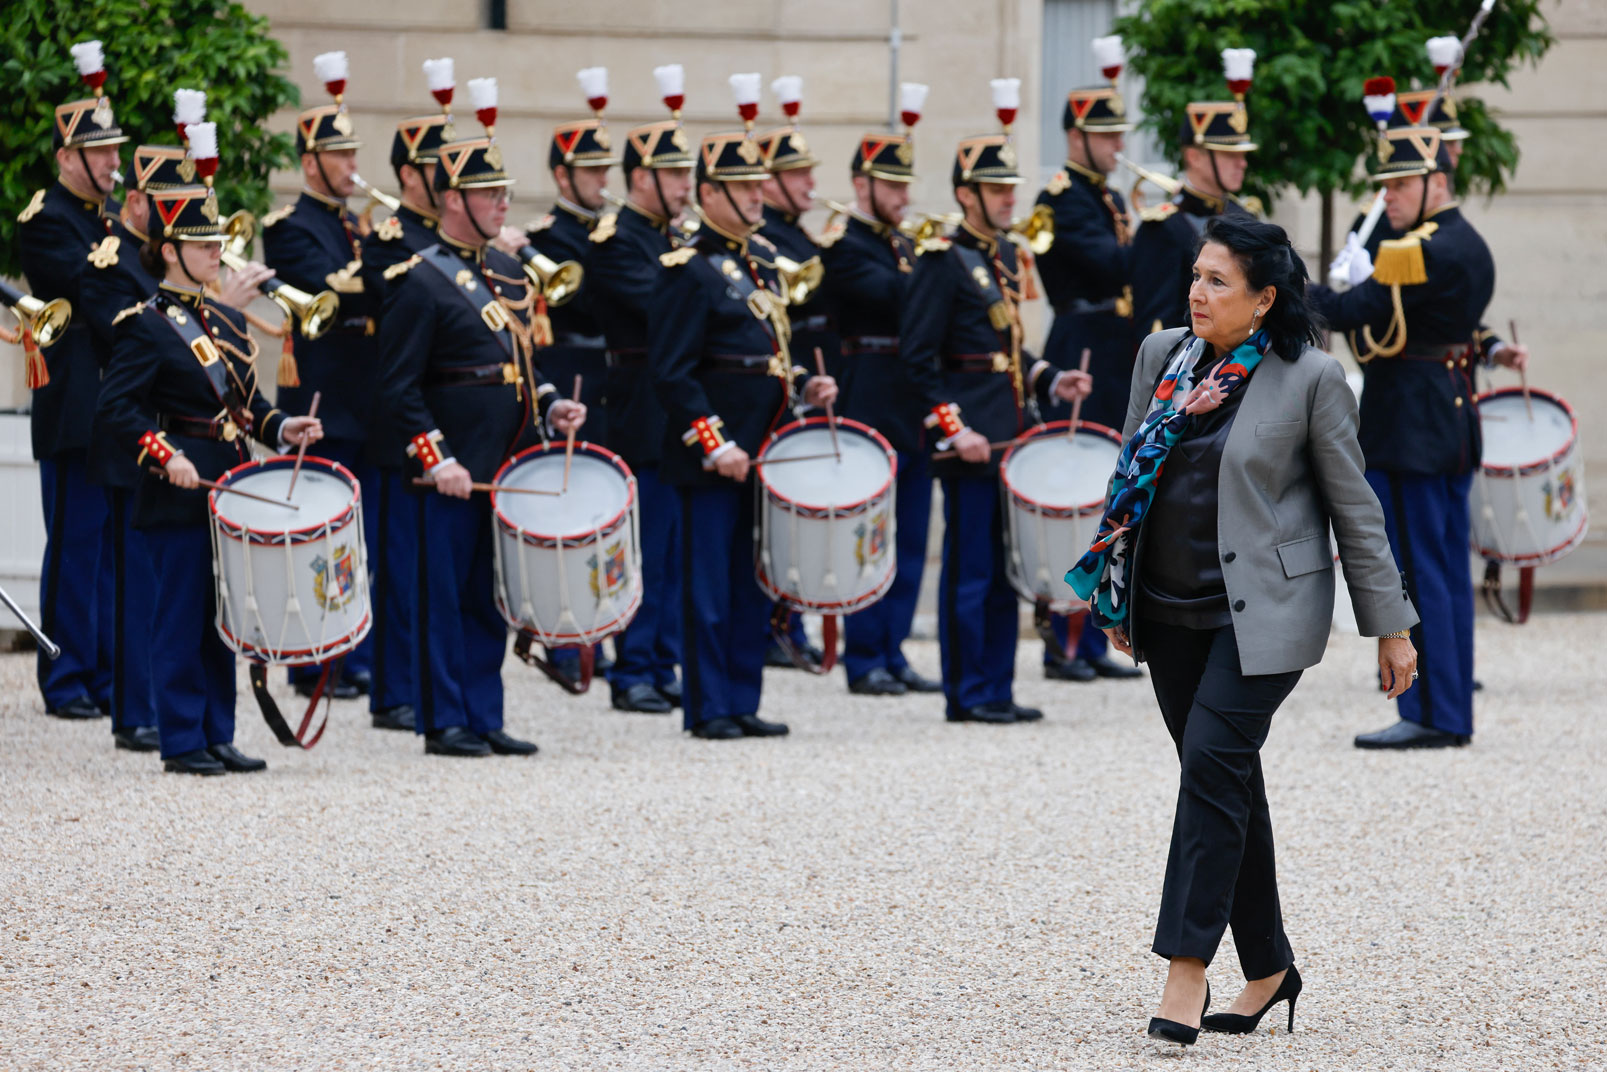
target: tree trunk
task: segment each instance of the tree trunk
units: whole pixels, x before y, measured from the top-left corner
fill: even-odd
[[[1334,258],[1333,237],[1334,192],[1330,189],[1322,191],[1319,230],[1319,260],[1317,268],[1317,278],[1325,281],[1328,266]]]

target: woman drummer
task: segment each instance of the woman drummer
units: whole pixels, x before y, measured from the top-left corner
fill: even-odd
[[[248,434],[279,451],[321,438],[321,422],[311,417],[286,418],[258,393],[254,365],[256,351],[242,314],[203,293],[218,278],[223,240],[215,192],[207,185],[152,192],[151,239],[141,251],[142,266],[161,282],[153,296],[117,315],[113,359],[102,384],[96,420],[147,469],[137,495],[133,524],[144,531],[151,552],[159,596],[151,665],[164,770],[206,775],[263,770],[266,762],[243,755],[234,746],[235,669],[233,655],[214,628],[215,601],[206,491],[199,485],[250,459],[243,437]]]

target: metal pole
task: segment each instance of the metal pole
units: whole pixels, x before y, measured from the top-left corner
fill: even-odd
[[[890,68],[888,130],[892,132],[898,129],[899,112],[900,80],[899,66],[902,37],[899,19],[899,7],[898,0],[890,0],[890,27],[889,34]]]

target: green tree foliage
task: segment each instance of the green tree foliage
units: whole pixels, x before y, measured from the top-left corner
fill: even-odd
[[[1115,24],[1130,53],[1130,68],[1146,80],[1142,102],[1148,126],[1174,162],[1180,160],[1179,134],[1188,100],[1228,99],[1219,53],[1225,47],[1250,47],[1257,51],[1254,85],[1247,97],[1251,134],[1262,147],[1252,158],[1250,180],[1264,196],[1290,185],[1303,193],[1362,192],[1367,180],[1357,161],[1373,148],[1375,127],[1362,105],[1363,82],[1371,76],[1392,75],[1401,91],[1437,83],[1424,48],[1429,36],[1464,35],[1478,9],[1478,0],[1369,0],[1317,3],[1306,0],[1148,0]],[[1508,83],[1508,75],[1521,62],[1536,64],[1554,42],[1537,0],[1498,0],[1466,55],[1458,83]],[[1456,177],[1459,192],[1499,193],[1518,162],[1516,138],[1497,123],[1482,101],[1453,86],[1462,125],[1471,131]]]
[[[299,102],[298,89],[279,72],[287,65],[288,51],[268,33],[268,20],[226,0],[5,0],[4,39],[0,44],[0,78],[8,91],[0,97],[0,276],[17,274],[16,217],[34,191],[54,181],[55,161],[50,139],[56,105],[90,94],[77,75],[68,47],[74,43],[97,38],[103,42],[108,73],[105,89],[113,102],[120,128],[136,142],[178,144],[172,120],[174,88],[198,88],[208,92],[208,119],[217,124],[221,163],[216,182],[224,209],[245,208],[259,214],[270,208],[269,173],[295,163],[291,135],[268,133],[263,122],[279,108]],[[123,153],[125,175],[130,152]]]

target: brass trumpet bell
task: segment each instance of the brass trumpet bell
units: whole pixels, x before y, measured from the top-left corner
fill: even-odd
[[[811,299],[823,281],[824,273],[822,262],[818,256],[813,256],[800,263],[782,256],[776,256],[774,263],[782,293],[789,305],[803,305]]]
[[[584,272],[581,265],[574,261],[555,262],[535,250],[533,246],[525,245],[517,253],[526,275],[541,293],[549,306],[560,306],[571,300],[579,290],[584,280]]]
[[[303,336],[310,340],[317,339],[331,327],[339,311],[339,297],[332,291],[326,290],[312,295],[274,278],[261,283],[259,289],[289,316],[295,319]],[[222,262],[232,270],[237,271],[247,266],[247,260],[226,246],[222,255]]]
[[[224,249],[243,259],[248,258],[254,243],[256,231],[256,219],[249,211],[242,209],[231,213],[224,221],[223,228],[226,238]]]
[[[922,214],[914,219],[906,219],[900,223],[899,229],[901,233],[910,238],[919,246],[943,235],[945,231],[958,225],[963,217],[958,213],[938,213],[934,214]]]
[[[1046,205],[1036,205],[1027,219],[1013,222],[1010,229],[1011,234],[1018,237],[1036,257],[1048,252],[1054,244],[1055,237],[1053,209]]]
[[[370,204],[362,215],[371,214],[373,202],[384,206],[394,213],[402,206],[398,197],[386,193],[370,185],[359,175],[354,173],[352,177],[354,184],[370,198]]]
[[[60,339],[71,321],[72,311],[70,302],[61,298],[45,301],[24,293],[4,283],[0,283],[0,297],[22,325],[26,327],[40,349],[48,348]]]

